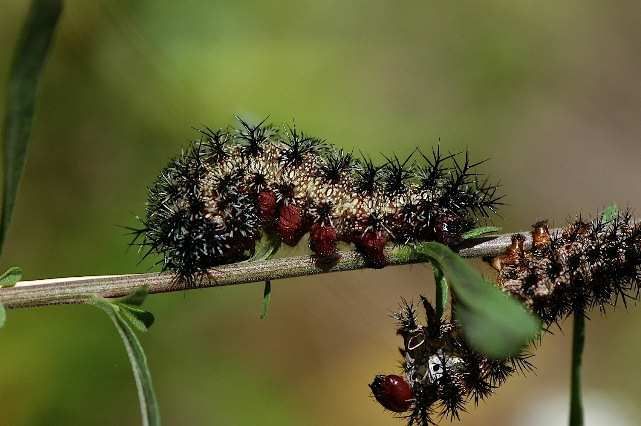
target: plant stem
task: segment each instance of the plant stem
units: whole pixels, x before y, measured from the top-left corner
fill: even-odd
[[[433,264],[435,283],[436,290],[435,299],[435,309],[437,318],[441,319],[444,313],[447,304],[448,298],[448,284],[445,278],[441,269],[434,265]]]
[[[320,268],[311,256],[302,256],[222,265],[207,272],[197,284],[190,287],[182,282],[177,282],[173,273],[159,273],[61,278],[19,282],[13,288],[0,288],[0,303],[7,308],[19,308],[61,304],[71,304],[86,303],[94,295],[107,298],[125,296],[140,287],[146,287],[149,293],[161,293],[187,290],[206,287],[215,287],[259,282],[324,273],[363,269],[368,267],[364,258],[355,251],[341,251],[339,260],[332,266],[328,268]],[[458,253],[464,257],[479,257],[500,255],[511,243],[511,233],[503,235],[466,240],[462,246],[458,248]],[[415,255],[414,247],[406,246],[386,248],[387,265],[397,265],[426,262],[425,258]],[[522,233],[526,238],[526,248],[531,242],[530,233]]]
[[[571,392],[570,413],[569,426],[583,426],[584,422],[582,398],[581,385],[581,372],[582,358],[585,341],[585,316],[582,309],[576,309],[574,313],[573,328],[573,342],[572,355],[571,378]]]

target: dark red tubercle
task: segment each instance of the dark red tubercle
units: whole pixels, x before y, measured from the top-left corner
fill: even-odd
[[[276,195],[273,191],[269,190],[265,190],[258,193],[258,202],[260,214],[261,218],[266,222],[268,222],[274,219],[276,215],[277,199]]]
[[[292,204],[287,204],[280,209],[277,227],[277,231],[283,242],[291,246],[295,246],[300,239],[303,233],[303,217],[300,208]]]
[[[355,241],[357,247],[368,263],[375,268],[383,268],[386,264],[386,260],[384,250],[385,246],[388,241],[387,237],[384,232],[378,231],[368,231]]]
[[[335,257],[337,252],[337,230],[332,226],[327,226],[316,222],[310,229],[310,247],[313,252],[320,257],[327,258]]]
[[[369,386],[375,398],[383,407],[391,411],[400,413],[408,411],[411,407],[414,396],[411,387],[403,377],[396,375],[377,375]]]

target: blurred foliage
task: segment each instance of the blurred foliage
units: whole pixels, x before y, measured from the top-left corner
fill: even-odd
[[[3,157],[3,176],[2,215],[0,225],[0,253],[7,234],[15,203],[20,180],[24,167],[36,103],[38,85],[58,21],[62,11],[62,0],[37,0],[32,3],[18,42],[14,50],[13,61],[7,86],[6,108],[2,131]]]
[[[485,168],[503,182],[507,205],[496,222],[506,231],[526,228],[545,216],[557,226],[575,212],[593,213],[612,201],[641,210],[641,187],[638,180],[641,55],[637,55],[641,28],[637,1],[609,3],[588,0],[548,3],[496,0],[484,2],[293,1],[271,2],[68,0],[41,88],[40,107],[2,266],[21,264],[28,278],[142,272],[155,268],[152,261],[142,263],[119,225],[132,225],[144,208],[146,189],[164,163],[197,134],[191,127],[228,125],[234,113],[281,122],[294,119],[299,128],[355,151],[408,154],[417,146],[429,148],[439,141],[444,150],[470,149],[473,158],[492,157]],[[424,284],[429,268],[416,266],[272,282],[275,293],[267,321],[257,319],[263,287],[255,285],[150,297],[146,307],[157,315],[157,324],[143,338],[165,424],[269,425],[400,424],[368,397],[367,384],[375,373],[396,371],[398,339],[388,315],[400,299],[434,294],[433,286]],[[3,402],[0,423],[19,426],[77,424],[126,425],[138,423],[136,393],[126,355],[106,318],[86,306],[11,311],[11,321],[0,332],[0,398]],[[641,352],[641,309],[610,313],[606,321],[594,312],[588,325],[584,377],[585,395],[606,400],[607,404],[586,404],[588,419],[591,407],[610,407],[609,425],[625,424],[622,412],[640,418],[638,357]],[[538,376],[513,380],[490,401],[463,419],[462,424],[525,424],[520,408],[537,403],[529,395],[559,395],[566,409],[570,341],[567,333],[546,337],[537,355]],[[29,3],[5,0],[0,17],[0,82],[7,81],[12,52]]]

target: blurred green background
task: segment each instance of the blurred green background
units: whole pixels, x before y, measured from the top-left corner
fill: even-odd
[[[612,202],[641,211],[641,80],[641,9],[638,1],[577,0],[560,2],[509,0],[440,2],[430,1],[94,1],[68,0],[44,76],[30,151],[2,266],[22,265],[26,279],[149,271],[153,262],[140,264],[120,225],[135,225],[134,214],[143,214],[147,188],[166,161],[197,135],[192,126],[227,126],[235,113],[281,122],[294,119],[299,127],[342,147],[372,153],[409,153],[416,145],[428,149],[439,141],[446,150],[470,149],[474,158],[491,158],[485,169],[503,183],[507,203],[497,221],[507,231],[525,229],[542,217],[558,226],[577,212],[591,214]],[[370,398],[367,385],[375,373],[397,371],[399,339],[388,316],[401,299],[434,294],[430,268],[414,266],[276,281],[268,320],[258,320],[263,287],[252,285],[149,297],[147,307],[157,315],[157,324],[142,338],[149,358],[165,425],[402,425]],[[137,425],[139,418],[135,388],[124,349],[108,318],[93,307],[73,306],[10,311],[7,325],[0,332],[0,425]],[[603,316],[594,311],[588,330],[585,366],[587,425],[636,425],[641,423],[641,309],[635,306]],[[513,379],[494,396],[462,418],[461,425],[565,425],[569,383],[570,327],[545,338],[536,356],[537,375]],[[4,0],[0,9],[0,92],[2,100],[12,51],[29,4],[25,0]]]

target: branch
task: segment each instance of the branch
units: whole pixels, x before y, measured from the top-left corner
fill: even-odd
[[[176,282],[174,275],[170,272],[122,275],[73,277],[18,282],[14,287],[0,289],[0,303],[8,308],[22,308],[61,304],[76,304],[85,303],[94,295],[105,297],[121,297],[130,293],[135,289],[145,285],[149,293],[161,293],[187,290],[197,288],[216,287],[251,283],[332,272],[355,270],[367,268],[365,260],[356,251],[341,251],[339,260],[331,268],[325,269],[320,268],[311,256],[299,256],[262,261],[244,262],[220,266],[209,271],[196,286],[187,287],[183,282]],[[476,238],[465,241],[457,250],[462,257],[474,257],[495,256],[502,253],[511,243],[511,233],[497,236]],[[386,252],[389,266],[425,262],[422,258],[407,256],[407,247],[387,247]],[[526,248],[531,242],[530,233],[522,233],[526,238]]]

